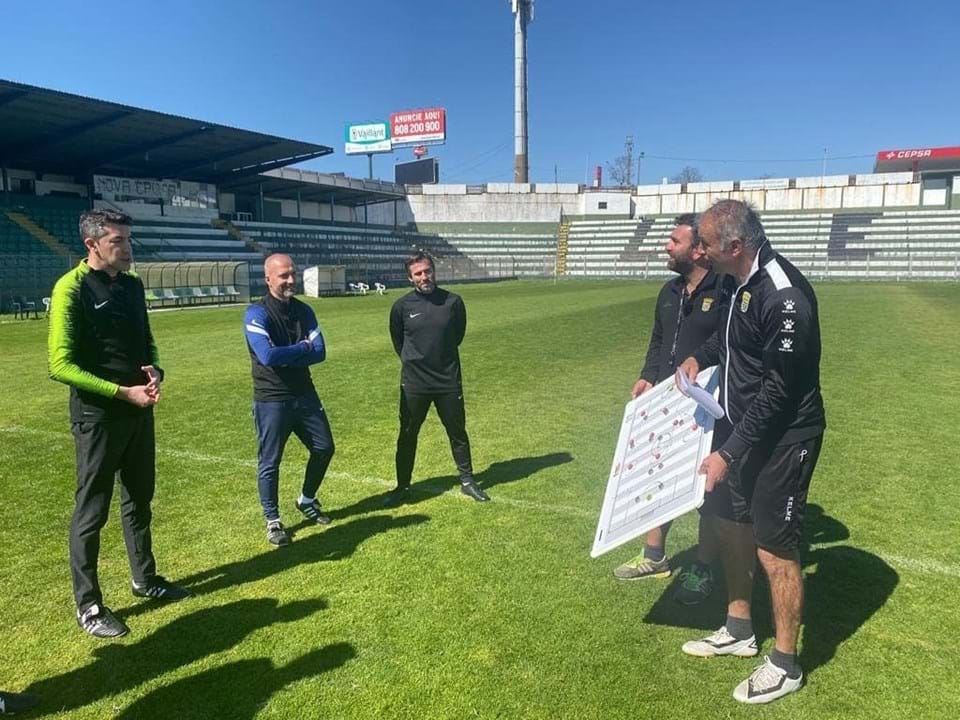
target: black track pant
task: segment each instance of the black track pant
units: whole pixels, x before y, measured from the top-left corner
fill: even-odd
[[[156,575],[150,530],[152,501],[155,485],[155,449],[153,412],[101,423],[73,423],[72,430],[75,440],[77,464],[77,487],[70,533],[70,561],[75,599],[78,609],[83,610],[94,604],[102,604],[102,595],[97,576],[97,568],[100,545],[100,532],[108,517],[115,477],[119,473],[121,492],[121,517],[125,542],[133,579],[139,585]]]
[[[401,388],[400,395],[400,429],[397,442],[396,469],[398,486],[403,487],[410,485],[415,459],[419,430],[427,415],[432,403],[435,407],[448,436],[461,483],[471,482],[473,478],[469,439],[466,431],[465,410],[462,392],[456,391],[441,393],[412,393]]]

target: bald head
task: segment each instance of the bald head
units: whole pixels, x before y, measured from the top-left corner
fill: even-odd
[[[285,254],[277,253],[267,257],[264,263],[264,270],[267,287],[271,295],[278,300],[287,301],[294,296],[296,289],[296,267],[291,257]]]

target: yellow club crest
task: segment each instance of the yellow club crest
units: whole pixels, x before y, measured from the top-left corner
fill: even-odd
[[[702,312],[708,312],[711,308],[713,304],[714,299],[708,297],[703,299],[702,306],[701,305]]]
[[[750,292],[744,291],[741,297],[741,301],[740,306],[741,312],[746,312],[748,309],[751,297]]]

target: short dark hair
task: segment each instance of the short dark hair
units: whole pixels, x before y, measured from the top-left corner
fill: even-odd
[[[106,234],[105,225],[132,226],[133,222],[130,216],[122,212],[99,209],[92,209],[81,214],[79,218],[79,231],[81,241],[87,237],[98,240]]]
[[[687,226],[691,228],[692,234],[691,247],[697,247],[700,243],[700,237],[698,231],[700,216],[696,213],[685,213],[678,216],[674,220],[675,227],[683,226]]]
[[[435,269],[435,265],[434,258],[427,252],[419,249],[416,253],[405,259],[404,264],[409,278],[410,275],[410,268],[414,264],[426,261],[430,263],[431,269]]]

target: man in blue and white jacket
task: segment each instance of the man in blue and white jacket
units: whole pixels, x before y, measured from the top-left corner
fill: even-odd
[[[331,520],[323,514],[316,496],[334,452],[334,444],[326,414],[312,382],[309,366],[323,361],[326,356],[325,343],[312,308],[294,297],[296,285],[296,267],[289,255],[273,254],[266,259],[264,267],[268,292],[260,301],[249,306],[245,314],[245,334],[251,359],[254,393],[253,413],[258,439],[258,490],[267,526],[267,540],[277,546],[289,544],[290,535],[281,522],[278,501],[279,468],[285,445],[291,433],[295,433],[310,453],[301,492],[295,506],[308,520],[325,526]]]

